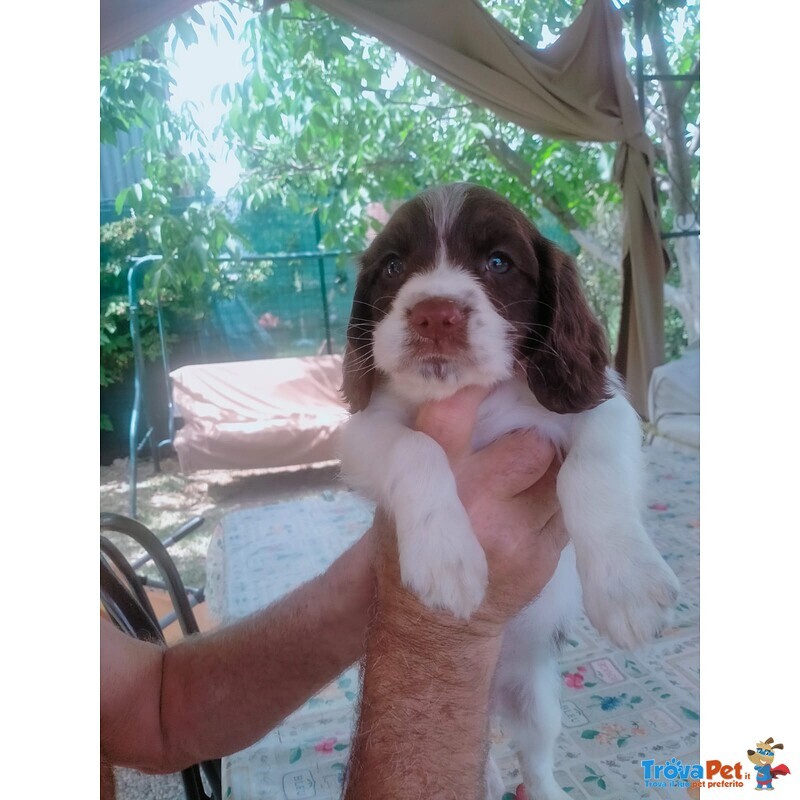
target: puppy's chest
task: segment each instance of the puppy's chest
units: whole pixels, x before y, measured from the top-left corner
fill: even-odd
[[[474,450],[480,449],[511,431],[533,428],[543,437],[550,440],[560,449],[568,450],[571,442],[575,415],[558,414],[548,410],[541,405],[523,382],[515,379],[500,384],[484,402],[480,409],[472,441]]]

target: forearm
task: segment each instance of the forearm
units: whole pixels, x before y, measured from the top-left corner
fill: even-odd
[[[345,796],[346,800],[405,800],[410,797],[456,798],[460,800],[483,798],[485,790],[483,779],[488,747],[489,698],[490,686],[501,643],[501,635],[487,635],[473,623],[464,623],[427,609],[400,586],[385,591],[381,588],[367,635],[362,695]]]
[[[237,624],[200,639],[186,641],[166,651],[164,659],[161,710],[164,750],[168,763],[179,766],[232,753],[256,741],[362,655],[367,616],[373,590],[369,545],[365,539],[333,564],[329,570],[265,610]]]

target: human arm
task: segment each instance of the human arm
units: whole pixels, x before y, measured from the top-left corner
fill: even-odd
[[[346,800],[398,800],[409,797],[476,799],[484,796],[484,771],[488,746],[489,693],[506,621],[539,594],[554,570],[567,537],[557,507],[552,447],[529,432],[512,434],[473,455],[470,450],[471,433],[482,392],[469,389],[446,401],[426,406],[416,426],[438,441],[449,457],[460,494],[489,564],[489,585],[485,601],[469,621],[458,620],[450,614],[431,610],[402,585],[396,547],[389,520],[376,518],[378,539],[376,604],[367,634],[362,697],[345,796]]]
[[[363,635],[374,590],[374,578],[371,566],[373,539],[368,533],[323,573],[267,608],[244,620],[204,636],[191,637],[169,648],[132,639],[101,619],[101,751],[105,761],[150,772],[174,772],[196,762],[229,754],[256,741],[363,654]]]

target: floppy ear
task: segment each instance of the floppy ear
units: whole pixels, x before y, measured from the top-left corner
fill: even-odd
[[[538,301],[533,322],[529,330],[525,348],[528,385],[539,401],[548,409],[558,413],[577,413],[594,407],[610,397],[606,376],[606,368],[609,362],[608,350],[604,331],[595,318],[583,294],[575,264],[571,258],[547,240],[537,236],[534,245],[540,268]]]
[[[343,363],[343,383],[341,391],[353,414],[362,410],[368,405],[375,384],[375,369],[372,349],[374,321],[373,308],[369,300],[368,286],[362,270],[357,281],[352,310],[347,331],[347,343],[345,349]]]

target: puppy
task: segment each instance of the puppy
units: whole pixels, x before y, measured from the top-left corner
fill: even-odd
[[[553,777],[554,750],[561,722],[556,642],[582,605],[593,625],[621,647],[632,648],[655,637],[669,622],[679,583],[646,534],[640,515],[641,431],[638,416],[626,399],[619,377],[609,368],[605,336],[583,297],[574,262],[541,234],[519,210],[495,192],[465,183],[428,190],[400,207],[362,256],[345,351],[343,393],[353,413],[344,430],[342,467],[346,480],[394,515],[402,579],[424,603],[467,619],[482,603],[487,585],[487,562],[460,499],[444,452],[431,438],[409,427],[421,402],[447,397],[468,384],[494,387],[480,409],[472,446],[477,450],[514,429],[535,428],[565,455],[556,487],[571,540],[542,595],[508,624],[494,682],[492,711],[499,713],[516,746],[530,797],[563,800],[564,794]],[[504,793],[498,769],[491,761],[487,766],[487,796],[494,800]]]

